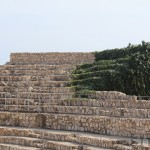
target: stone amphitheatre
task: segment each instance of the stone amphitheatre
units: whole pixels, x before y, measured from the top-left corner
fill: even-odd
[[[92,63],[95,59],[93,53],[12,53],[10,57],[10,62],[0,66],[0,150],[150,150],[150,101],[145,100],[143,99],[138,101],[136,96],[130,96],[120,92],[114,91],[98,91],[88,97],[89,98],[76,97],[74,90],[70,85],[71,73],[76,67],[78,65],[85,63]]]

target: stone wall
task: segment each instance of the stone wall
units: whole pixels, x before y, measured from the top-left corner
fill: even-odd
[[[60,53],[54,52],[56,53],[11,53],[10,60],[10,64],[41,64],[39,63],[46,64],[56,64],[54,65],[61,64],[76,64],[89,63],[94,62],[95,57],[94,56],[92,53]]]
[[[49,129],[57,129],[64,130],[79,131],[97,133],[109,135],[114,135],[125,136],[130,137],[131,135],[135,137],[139,137],[150,138],[150,121],[149,119],[131,118],[120,118],[114,117],[98,116],[78,115],[74,115],[64,114],[66,115],[60,114],[43,114],[33,113],[35,114],[29,113],[21,113],[1,112],[0,121],[0,125],[16,126],[29,127],[41,127],[41,128],[45,127]]]
[[[36,114],[28,113],[19,113],[5,112],[1,112],[0,115],[0,125],[5,126],[15,126],[20,127],[18,126],[23,127],[36,127],[35,122],[36,124]]]
[[[150,121],[149,119],[129,118],[119,118],[113,117],[99,116],[95,116],[75,115],[53,115],[49,114],[48,116],[47,114],[47,128],[53,129],[70,130],[80,131],[96,133],[104,134],[109,135],[114,135],[125,136],[129,137],[132,135],[135,137],[139,137],[150,138]]]

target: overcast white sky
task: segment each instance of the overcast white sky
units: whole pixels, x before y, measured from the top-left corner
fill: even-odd
[[[150,42],[150,0],[0,0],[0,64],[4,64],[5,62],[9,61],[9,56],[11,52],[54,52],[52,51],[64,52],[81,51],[85,52],[115,48],[126,47],[128,43],[139,44],[143,40]]]

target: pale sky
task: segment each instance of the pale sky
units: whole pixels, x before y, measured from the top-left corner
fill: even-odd
[[[99,51],[107,49],[126,47],[129,44],[127,43],[138,44],[143,40],[150,43],[150,0],[0,0],[0,64],[4,64],[5,62],[9,61],[9,56],[11,52],[78,52],[82,52]]]

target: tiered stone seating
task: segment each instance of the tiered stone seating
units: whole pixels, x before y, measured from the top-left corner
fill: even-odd
[[[9,65],[0,66],[0,145],[0,150],[61,150],[131,150],[136,150],[140,149],[145,150],[150,149],[145,140],[143,145],[138,138],[143,138],[147,139],[150,138],[150,102],[145,100],[140,101],[134,96],[130,96],[117,92],[98,92],[93,95],[88,95],[88,98],[74,97],[74,90],[69,85],[71,71],[77,66],[75,65],[85,62],[91,62],[95,60],[92,54],[74,53],[55,53],[31,54],[27,53],[23,54],[11,54],[11,61]]]
[[[58,147],[60,143],[60,147],[65,150],[65,147],[67,150],[67,144],[69,148],[72,146],[76,149],[85,149],[83,150],[90,149],[96,149],[96,147],[100,147],[109,149],[112,149],[122,144],[122,147],[126,147],[126,149],[131,149],[131,143],[130,139],[126,138],[116,137],[118,136],[113,137],[104,135],[98,136],[100,135],[86,133],[78,132],[69,132],[57,130],[35,129],[29,128],[5,127],[1,127],[0,130],[1,133],[0,142],[8,144],[15,144],[16,140],[18,143],[16,144],[20,145],[24,145],[26,144],[24,143],[29,143],[25,145],[31,146],[42,148],[49,148]],[[138,143],[138,141],[136,141],[132,143]]]
[[[24,112],[25,111],[35,112],[41,108],[42,112],[49,113],[58,113],[58,112],[62,114],[72,114],[93,115],[109,116],[120,117],[133,117],[150,118],[150,109],[149,111],[150,106],[150,102],[146,100],[142,100],[142,101],[137,100],[109,99],[102,100],[98,99],[75,98],[71,98],[72,96],[70,95],[62,92],[61,96],[60,100],[57,96],[57,100],[56,98],[48,97],[42,100],[39,98],[32,99],[32,98],[28,99],[26,96],[26,99],[22,98],[16,99],[18,98],[4,98],[6,97],[0,98],[0,103],[6,106],[4,107],[0,107],[1,112],[2,111],[7,110]],[[52,95],[57,94],[55,93],[51,93]],[[65,97],[63,99],[63,93]],[[68,97],[70,96],[70,98],[66,98]]]

